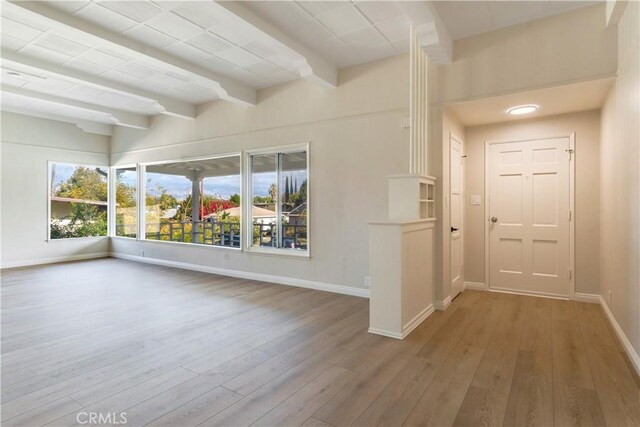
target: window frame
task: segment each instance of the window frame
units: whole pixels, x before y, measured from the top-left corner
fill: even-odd
[[[289,145],[268,147],[257,149],[253,149],[244,151],[245,158],[243,163],[245,171],[245,179],[244,183],[245,193],[245,198],[251,203],[245,203],[243,209],[243,213],[246,219],[244,228],[243,248],[246,253],[274,255],[279,256],[287,256],[297,258],[310,258],[312,245],[311,232],[311,178],[310,155],[310,143],[302,143]],[[255,246],[253,243],[253,224],[252,209],[253,205],[252,170],[252,156],[257,155],[282,154],[298,153],[302,151],[306,152],[307,188],[307,250],[293,250],[289,248]],[[281,231],[281,217],[280,213],[281,209],[280,203],[276,202],[276,212],[279,240]],[[278,199],[280,196],[280,168],[277,164],[276,175],[277,175]]]
[[[136,225],[136,237],[120,236],[116,235],[116,193],[117,175],[116,170],[121,169],[135,168],[136,172],[136,221],[139,222],[140,214],[139,204],[140,202],[139,192],[140,184],[139,164],[135,163],[136,164],[128,164],[112,166],[109,169],[109,200],[113,200],[113,203],[109,203],[108,210],[108,235],[115,238],[126,239],[129,241],[139,241],[139,227]]]
[[[109,212],[111,208],[111,190],[110,186],[111,174],[110,166],[98,165],[87,163],[47,160],[47,211],[46,242],[71,241],[92,240],[109,239],[110,235],[111,220]],[[53,164],[76,167],[99,168],[105,169],[107,173],[107,233],[103,236],[95,236],[73,237],[54,239],[51,238],[51,219],[52,211],[51,207],[52,187],[51,173]]]
[[[158,244],[164,244],[203,248],[209,248],[215,250],[229,250],[242,252],[244,243],[243,226],[244,215],[243,200],[243,185],[244,181],[243,160],[243,151],[234,151],[234,152],[211,155],[180,158],[176,159],[155,161],[141,162],[137,163],[138,179],[138,231],[136,240]],[[179,162],[184,162],[208,160],[213,160],[229,157],[239,157],[239,163],[240,190],[241,202],[240,233],[240,245],[236,247],[183,242],[146,239],[146,167],[156,165],[169,164]],[[140,210],[140,205],[144,208]]]

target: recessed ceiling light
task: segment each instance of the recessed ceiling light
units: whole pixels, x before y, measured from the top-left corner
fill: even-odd
[[[508,110],[509,115],[521,115],[530,113],[534,112],[539,109],[537,105],[529,104],[531,105],[524,105],[513,107]]]

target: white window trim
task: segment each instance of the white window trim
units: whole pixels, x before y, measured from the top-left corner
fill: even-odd
[[[244,203],[243,212],[245,218],[246,218],[242,240],[245,253],[263,254],[281,256],[286,256],[298,258],[311,258],[311,213],[311,189],[310,146],[309,141],[305,143],[248,150],[243,152],[244,158],[243,165],[245,178],[243,188],[243,194],[244,198],[248,203]],[[269,154],[279,154],[296,153],[302,151],[306,151],[307,177],[307,250],[299,250],[284,248],[263,247],[253,246],[253,229],[252,212],[253,200],[251,164],[251,156]],[[279,213],[280,209],[277,205],[277,217]]]
[[[47,216],[46,237],[45,241],[49,243],[54,242],[93,240],[109,239],[110,233],[111,222],[109,217],[109,213],[111,202],[110,187],[111,173],[109,166],[105,166],[83,163],[63,161],[48,160],[47,165]],[[91,168],[101,168],[107,170],[107,235],[103,236],[94,236],[78,237],[55,239],[51,239],[51,184],[52,186],[51,178],[52,166],[53,164],[77,167],[79,166]]]
[[[136,220],[139,221],[139,179],[138,164],[129,164],[125,165],[110,166],[109,170],[109,198],[112,202],[108,206],[108,236],[116,238],[125,239],[129,241],[133,241],[138,240],[138,229],[136,226],[136,237],[118,236],[116,234],[116,193],[117,175],[116,170],[134,168],[136,169]]]
[[[137,236],[136,240],[158,244],[164,244],[213,249],[214,250],[227,250],[231,251],[242,252],[244,236],[242,232],[243,228],[243,218],[241,215],[240,224],[240,247],[234,247],[209,245],[198,243],[177,242],[149,239],[146,238],[146,167],[149,166],[182,162],[209,160],[232,157],[239,157],[240,166],[239,170],[240,178],[241,209],[243,204],[243,184],[244,180],[243,173],[243,155],[242,151],[235,151],[233,152],[202,156],[188,157],[178,159],[155,161],[143,162],[137,163],[138,179],[137,187],[138,193],[138,207],[137,211],[138,223]],[[118,169],[126,166],[114,166]],[[125,238],[131,241],[132,238]]]

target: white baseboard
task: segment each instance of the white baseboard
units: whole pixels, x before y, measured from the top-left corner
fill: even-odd
[[[463,284],[464,289],[495,292],[508,293],[514,294],[559,299],[566,299],[566,297],[551,294],[527,292],[525,291],[518,291],[506,289],[488,289],[484,283],[480,282],[469,282],[465,281]],[[600,295],[596,294],[592,294],[575,292],[574,295],[573,300],[581,302],[594,303],[600,304]]]
[[[483,291],[487,290],[485,283],[479,282],[474,282],[466,281],[464,282],[463,283],[463,288],[466,289]]]
[[[574,295],[573,300],[581,302],[592,303],[601,304],[600,300],[601,296],[597,294],[592,294],[575,292]]]
[[[435,310],[434,304],[431,304],[423,310],[405,325],[403,326],[402,330],[401,339],[403,339],[407,336],[418,326],[432,314]]]
[[[451,296],[447,296],[443,301],[434,301],[434,306],[436,310],[442,311],[446,310],[446,309],[451,303]]]
[[[3,263],[1,269],[5,269],[23,267],[34,266],[64,262],[102,258],[108,257],[111,255],[106,252],[99,252],[97,253],[92,253],[73,255],[56,257],[35,259],[22,261],[10,262]]]
[[[401,340],[403,337],[401,333],[389,331],[377,328],[373,328],[371,326],[368,330],[368,332],[374,334],[388,337]]]
[[[406,337],[435,311],[434,303],[425,308],[412,319],[403,326],[401,332],[387,330],[378,328],[370,327],[367,332],[388,337],[402,340]]]
[[[601,295],[598,295],[600,303],[602,306],[610,322],[625,350],[635,369],[637,374],[640,375],[640,355],[636,351],[632,345],[610,310],[604,299]]]
[[[543,292],[531,291],[524,291],[516,289],[504,288],[490,288],[486,290],[490,291],[488,292],[502,293],[527,296],[546,298],[552,299],[565,300],[570,300],[569,296]]]
[[[159,265],[214,274],[233,277],[279,284],[306,288],[348,295],[366,298],[369,298],[369,290],[341,285],[291,278],[282,276],[278,276],[234,270],[182,262],[164,260],[162,259],[138,256],[112,252],[110,256],[117,258],[146,263]]]

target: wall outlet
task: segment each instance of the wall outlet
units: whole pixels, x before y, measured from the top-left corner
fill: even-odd
[[[370,288],[371,283],[371,279],[370,276],[365,276],[364,279],[364,287],[366,288]]]

